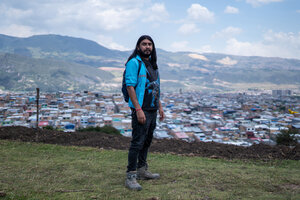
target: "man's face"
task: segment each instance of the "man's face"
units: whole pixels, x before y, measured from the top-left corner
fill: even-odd
[[[151,41],[147,39],[143,39],[145,40],[142,40],[138,47],[138,51],[139,50],[146,56],[150,56],[152,52],[153,48],[153,45]]]

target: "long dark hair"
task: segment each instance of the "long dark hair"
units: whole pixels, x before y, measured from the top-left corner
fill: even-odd
[[[138,48],[138,47],[143,40],[146,39],[150,40],[152,42],[153,46],[153,48],[150,56],[152,57],[149,59],[151,64],[154,69],[157,69],[158,68],[157,63],[157,59],[156,50],[154,42],[150,36],[146,35],[142,35],[138,40],[136,44],[135,50],[133,52],[129,57],[125,65],[130,61],[128,60],[130,60],[138,55],[139,55]]]

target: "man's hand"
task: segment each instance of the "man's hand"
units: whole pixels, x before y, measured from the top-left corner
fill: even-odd
[[[159,109],[160,121],[163,121],[165,117],[164,111],[163,110],[161,106]]]
[[[145,124],[146,120],[145,114],[144,113],[140,106],[138,101],[137,98],[135,90],[133,86],[127,86],[127,90],[130,98],[136,110],[136,113],[138,121],[141,124]]]
[[[136,112],[138,121],[140,124],[145,124],[146,120],[145,114],[144,114],[143,110],[139,109],[141,110],[137,110]]]
[[[160,121],[163,121],[165,117],[165,116],[162,105],[160,99],[159,101],[159,109]]]

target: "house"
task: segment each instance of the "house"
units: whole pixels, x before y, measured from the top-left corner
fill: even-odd
[[[175,139],[178,139],[188,141],[190,140],[190,137],[186,134],[184,132],[180,131],[175,132],[172,131],[168,134],[172,135]]]
[[[294,124],[291,126],[299,131],[300,131],[300,123],[298,124]]]
[[[158,139],[164,139],[164,138],[168,139],[173,138],[172,136],[167,133],[167,131],[161,130],[155,130],[154,133],[154,137]]]
[[[64,125],[64,132],[75,132],[75,124],[69,123],[68,123]]]
[[[121,122],[122,126],[124,129],[125,130],[131,129],[132,128],[131,125],[131,120],[127,119],[122,119]]]
[[[206,135],[203,133],[195,133],[194,135],[194,139],[199,142],[202,141],[204,141],[206,139]]]
[[[107,126],[112,126],[113,122],[112,124],[112,117],[104,117],[104,125]]]
[[[216,127],[216,121],[214,120],[206,119],[201,120],[203,121],[204,125],[212,129],[215,129]]]
[[[122,127],[122,120],[119,118],[112,118],[112,124],[111,125],[116,128],[117,127]]]
[[[81,116],[80,121],[80,126],[84,128],[86,128],[88,125],[88,118],[90,117],[86,116]]]
[[[241,124],[239,127],[240,132],[253,132],[257,129],[255,129],[255,125],[253,124],[252,124],[248,123],[250,124]]]

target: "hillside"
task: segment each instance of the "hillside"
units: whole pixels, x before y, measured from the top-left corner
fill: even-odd
[[[51,59],[38,59],[12,54],[0,54],[0,89],[7,90],[31,91],[38,87],[44,91],[77,90],[91,89],[102,86],[105,91],[105,87],[101,83],[108,81],[114,77],[111,73],[85,65],[84,65]]]
[[[169,140],[165,139],[161,140],[154,139],[150,149],[152,152],[167,153],[192,156],[197,156],[214,158],[237,159],[253,159],[266,160],[281,159],[300,160],[300,144],[293,148],[282,146],[270,146],[261,144],[257,145],[253,145],[250,147],[244,147],[211,142],[207,143],[201,142],[196,142],[190,143],[179,140]],[[96,132],[83,132],[67,133],[50,130],[36,129],[21,127],[0,127],[0,139],[18,140],[26,142],[39,142],[43,143],[64,145],[87,146],[108,149],[128,150],[130,143],[130,138],[119,135],[112,135]]]
[[[157,48],[158,62],[162,84],[163,91],[172,91],[180,89],[186,90],[211,91],[218,92],[255,89],[300,89],[300,60],[294,59],[240,56],[211,53],[177,52],[170,52]],[[66,36],[54,35],[39,35],[26,38],[20,38],[3,35],[0,35],[0,52],[20,55],[35,59],[37,63],[44,59],[82,64],[96,68],[104,69],[108,72],[113,73],[114,77],[110,76],[106,79],[99,80],[101,84],[113,91],[119,91],[124,64],[131,52],[132,51],[121,51],[109,49],[100,45],[94,41]],[[8,90],[19,90],[20,88],[12,84],[5,87],[0,83],[1,86]],[[89,84],[89,86],[81,87],[87,89],[99,89],[103,87],[98,87],[93,84]],[[19,73],[21,77],[25,73],[33,73],[37,77],[39,72],[32,71],[25,71]],[[56,81],[47,77],[48,85],[54,85]],[[97,79],[98,74],[91,73],[90,79]],[[63,90],[72,90],[72,87],[67,87],[63,84]],[[9,72],[3,71],[5,77],[10,77]],[[93,71],[88,66],[86,71]],[[52,86],[48,86],[53,90],[57,89]],[[35,78],[30,80],[38,82]],[[65,74],[60,74],[62,78]],[[65,76],[66,80],[70,77]]]
[[[276,160],[263,162],[259,161],[252,161],[228,160],[155,153],[149,154],[148,161],[152,172],[160,173],[161,178],[157,180],[143,180],[138,182],[142,185],[143,190],[138,192],[130,191],[124,187],[125,173],[127,161],[127,151],[121,150],[109,150],[87,147],[66,146],[14,141],[0,140],[0,199],[7,200],[16,199],[20,200],[31,199],[41,199],[45,200],[60,199],[68,200],[81,199],[88,199],[109,200],[114,199],[127,200],[207,200],[242,199],[246,200],[283,199],[300,199],[300,174],[299,161],[287,160]]]
[[[143,180],[139,181],[144,190],[138,192],[130,191],[124,187],[125,174],[128,156],[129,139],[122,136],[116,136],[95,132],[67,133],[38,129],[38,130],[19,127],[0,127],[0,199],[71,199],[97,199],[163,200],[172,200],[177,199],[192,200],[257,199],[300,199],[299,146],[291,149],[287,147],[271,147],[264,145],[255,145],[248,148],[210,143],[189,143],[171,140],[154,140],[148,158],[150,170],[161,174],[161,178],[157,180]]]
[[[54,35],[38,35],[26,38],[21,38],[8,36],[0,34],[0,52],[3,52],[17,54],[35,58],[52,58],[58,60],[63,60],[72,62],[76,62],[80,64],[85,64],[93,66],[99,66],[107,64],[111,65],[126,57],[128,53],[116,50],[111,50],[102,46],[95,42],[90,40],[85,39],[66,36]]]

